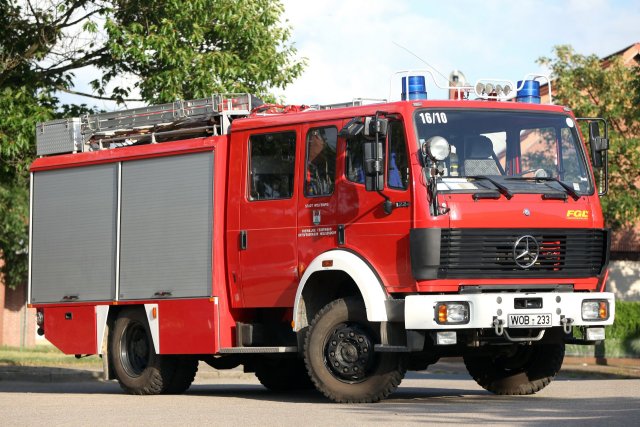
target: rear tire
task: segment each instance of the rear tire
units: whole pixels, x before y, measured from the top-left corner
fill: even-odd
[[[565,343],[554,343],[552,344],[530,345],[514,345],[508,353],[503,351],[492,354],[478,354],[469,353],[464,356],[464,362],[469,373],[480,386],[493,393],[501,395],[526,395],[533,394],[541,390],[551,382],[561,368],[565,351]]]
[[[283,392],[295,390],[306,390],[313,389],[314,385],[309,377],[303,359],[294,358],[264,358],[255,365],[255,375],[263,386],[272,391],[279,392]]]
[[[162,392],[164,394],[182,394],[190,387],[195,378],[198,368],[198,358],[191,356],[160,356],[169,359],[167,363],[172,363],[174,371],[173,376],[167,386]]]
[[[139,308],[127,308],[121,311],[110,334],[109,349],[113,362],[114,374],[122,389],[129,394],[146,395],[159,394],[169,390],[176,370],[176,365],[175,361],[166,356],[156,355],[147,319],[143,310]]]
[[[387,397],[396,389],[402,380],[406,371],[402,357],[396,353],[375,353],[374,344],[380,342],[378,329],[367,321],[365,305],[359,300],[352,298],[334,300],[319,311],[311,324],[305,342],[305,362],[310,376],[317,389],[332,401],[342,403],[366,403],[375,402]]]

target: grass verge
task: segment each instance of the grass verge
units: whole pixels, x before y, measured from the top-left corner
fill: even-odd
[[[45,366],[62,367],[93,368],[97,369],[102,367],[102,359],[98,356],[94,355],[77,359],[72,355],[66,355],[56,348],[50,345],[39,345],[29,348],[23,348],[4,346],[0,346],[0,365],[19,366]]]

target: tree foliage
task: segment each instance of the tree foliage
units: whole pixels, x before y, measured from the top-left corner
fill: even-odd
[[[12,288],[25,282],[27,269],[29,166],[35,155],[35,127],[38,122],[89,111],[86,105],[65,105],[55,94],[62,92],[78,93],[74,86],[78,75],[90,75],[93,92],[85,95],[123,103],[137,90],[142,100],[153,103],[203,97],[219,92],[250,92],[270,100],[269,90],[277,87],[284,88],[301,74],[306,60],[296,58],[296,50],[289,41],[291,28],[281,22],[283,7],[278,0],[96,0],[0,0],[0,147],[0,255],[5,261],[0,278]]]
[[[555,102],[569,106],[578,117],[601,117],[607,119],[609,126],[610,149],[609,154],[610,180],[609,194],[601,199],[606,223],[615,229],[632,227],[640,218],[640,110],[638,106],[640,102],[640,68],[624,65],[620,56],[611,57],[603,61],[595,55],[582,55],[575,52],[570,46],[563,45],[554,47],[555,58],[540,58],[539,62],[550,67],[554,79],[552,88],[555,93]]]

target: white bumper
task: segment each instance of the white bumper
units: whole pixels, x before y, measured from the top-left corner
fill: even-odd
[[[413,330],[436,330],[494,328],[494,319],[500,319],[505,326],[509,328],[509,315],[551,315],[551,327],[562,326],[561,319],[572,319],[574,326],[600,326],[613,324],[615,313],[615,303],[614,294],[609,292],[597,293],[563,293],[547,292],[545,293],[498,293],[447,295],[410,295],[405,298],[405,328]],[[441,302],[467,302],[469,306],[469,322],[465,324],[443,325],[436,323],[435,305]],[[607,300],[609,304],[609,316],[607,320],[595,321],[582,320],[582,302],[586,300]],[[515,309],[515,299],[529,299],[542,298],[542,308],[537,309],[525,308]]]

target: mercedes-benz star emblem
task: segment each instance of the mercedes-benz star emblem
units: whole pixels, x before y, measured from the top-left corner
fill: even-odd
[[[516,241],[513,247],[513,257],[516,264],[523,269],[528,269],[536,263],[539,255],[539,245],[535,237],[528,235],[524,235]]]

